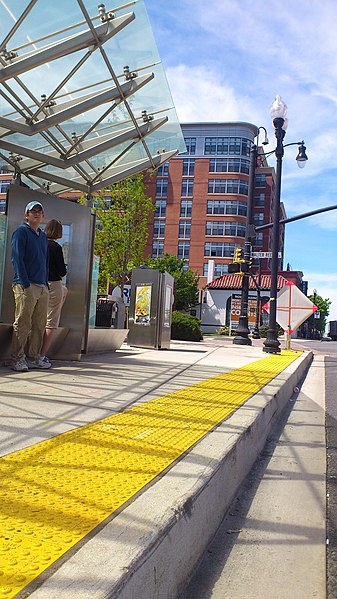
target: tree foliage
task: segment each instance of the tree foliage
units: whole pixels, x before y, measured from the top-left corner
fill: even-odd
[[[314,315],[310,316],[309,323],[310,328],[320,332],[322,336],[325,330],[329,313],[329,309],[331,304],[332,303],[330,299],[325,299],[320,296],[316,294],[315,299],[313,295],[308,296],[311,301],[315,303],[317,307],[320,314],[320,318],[314,318]]]
[[[144,253],[148,235],[149,221],[154,209],[152,199],[146,195],[142,175],[137,175],[114,184],[95,198],[96,219],[95,252],[100,258],[99,283],[99,291],[104,293],[109,283],[123,287],[129,280],[130,269],[140,266],[144,261]]]
[[[175,306],[176,310],[188,310],[192,307],[198,304],[198,284],[199,276],[191,269],[184,270],[185,261],[169,254],[165,254],[163,257],[153,258],[148,258],[145,264],[151,268],[157,269],[161,272],[167,271],[175,280]]]

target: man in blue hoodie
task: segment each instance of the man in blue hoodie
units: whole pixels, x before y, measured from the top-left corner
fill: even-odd
[[[41,359],[40,352],[47,318],[48,298],[48,238],[39,226],[43,220],[44,214],[43,206],[38,202],[32,201],[25,207],[25,222],[14,231],[11,242],[12,253],[11,258],[14,270],[13,289],[15,304],[15,320],[13,324],[12,369],[19,372],[26,372],[30,368],[50,368],[51,362],[45,362]],[[26,360],[25,347],[29,337],[29,353],[30,360]]]

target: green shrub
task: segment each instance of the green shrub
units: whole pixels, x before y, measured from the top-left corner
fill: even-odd
[[[267,324],[263,324],[259,329],[260,337],[262,338],[266,338],[267,330],[269,329],[269,325]],[[284,334],[284,330],[277,324],[277,328],[278,336],[282,336]]]
[[[195,317],[190,315],[174,311],[172,314],[171,339],[191,341],[199,341],[203,339],[200,325],[201,321]]]
[[[223,326],[222,328],[221,326],[218,332],[219,335],[223,335],[230,336],[230,330],[229,326]]]

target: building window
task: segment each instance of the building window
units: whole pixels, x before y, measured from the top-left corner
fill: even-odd
[[[222,263],[215,263],[214,266],[214,278],[220,277],[224,274],[228,273],[228,264]],[[206,277],[208,276],[208,262],[204,263],[203,270],[203,276]]]
[[[166,162],[158,168],[157,172],[157,176],[160,176],[167,177],[169,173],[169,164],[170,163]]]
[[[187,151],[186,153],[192,155],[194,155],[196,152],[196,138],[194,137],[189,137],[185,138],[185,143]]]
[[[6,200],[0,200],[0,214],[5,214],[6,212]]]
[[[164,241],[153,241],[152,246],[152,256],[153,258],[158,257],[162,257],[164,253]]]
[[[165,237],[165,220],[159,220],[155,219],[154,222],[153,237],[156,238],[161,238]]]
[[[245,237],[245,224],[236,222],[214,221],[206,221],[206,235],[219,236],[236,236]]]
[[[255,214],[254,215],[254,225],[258,226],[263,224],[264,222],[264,213],[257,213]]]
[[[159,197],[167,197],[168,187],[168,180],[165,178],[157,178],[156,183],[156,196]]]
[[[247,216],[247,207],[246,203],[238,201],[220,200],[207,200],[207,214],[212,215],[234,215]]]
[[[234,256],[235,248],[242,247],[237,244],[233,243],[215,242],[206,242],[204,246],[204,255],[208,257],[208,256],[213,257],[225,257],[229,258]]]
[[[193,196],[194,179],[182,179],[181,194],[181,196],[185,197],[189,197]]]
[[[248,182],[246,181],[234,179],[208,179],[208,193],[217,193],[226,194],[224,193],[233,194],[237,194],[248,195]]]
[[[263,244],[263,233],[261,232],[257,232],[256,235],[254,242],[254,245],[258,246],[262,246]]]
[[[256,174],[255,179],[255,186],[258,187],[266,187],[266,175],[264,174]]]
[[[190,238],[191,225],[191,221],[187,220],[181,220],[179,223],[179,238],[188,239]]]
[[[182,200],[180,206],[180,217],[191,217],[192,213],[192,200]]]
[[[160,200],[156,200],[155,205],[155,216],[158,217],[165,217],[166,215],[166,204],[167,204],[166,200],[162,200],[158,199]]]
[[[263,207],[265,204],[265,193],[259,193],[254,196],[254,200],[255,206],[259,207]]]
[[[190,250],[190,242],[186,241],[180,241],[182,242],[178,242],[178,258],[183,259],[187,259],[189,258]]]
[[[11,182],[11,180],[7,180],[3,179],[4,180],[0,180],[0,193],[6,193],[7,190]]]
[[[195,163],[194,159],[184,159],[183,162],[183,176],[194,176],[194,169]]]
[[[249,156],[252,143],[251,141],[245,138],[235,137],[206,137],[205,139],[204,154],[207,155],[213,154],[214,155],[223,155],[225,154],[230,155],[234,155]]]
[[[249,160],[237,158],[216,158],[210,159],[209,168],[209,172],[220,173],[235,172],[249,174]]]

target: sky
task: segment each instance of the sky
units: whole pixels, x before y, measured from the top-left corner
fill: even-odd
[[[276,141],[269,110],[276,95],[280,95],[287,105],[289,122],[284,144],[305,140],[309,160],[302,170],[296,164],[297,146],[285,148],[283,164],[281,196],[288,217],[337,204],[337,19],[336,0],[313,1],[305,0],[254,0],[184,0],[145,0],[145,2],[180,123],[243,121],[266,127],[270,143],[265,148],[267,152],[275,149]],[[303,219],[286,225],[284,267],[289,263],[292,270],[301,270],[308,283],[308,293],[312,294],[315,288],[320,296],[331,301],[329,320],[337,319],[337,258],[336,253],[337,209],[323,214]],[[269,164],[275,166],[274,158],[270,157]]]

